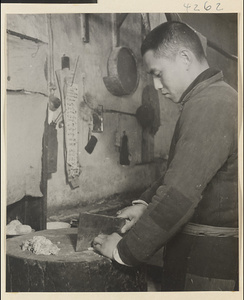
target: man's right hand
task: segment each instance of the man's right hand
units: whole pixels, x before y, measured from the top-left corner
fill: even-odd
[[[139,219],[147,208],[147,206],[143,204],[135,204],[135,205],[127,207],[117,212],[117,217],[126,219],[126,224],[122,227],[121,232],[122,233],[124,233],[131,229],[131,228]]]

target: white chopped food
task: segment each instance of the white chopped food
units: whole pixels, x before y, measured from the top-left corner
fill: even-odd
[[[32,230],[31,226],[27,225],[18,225],[17,227],[16,225],[16,230],[17,234],[27,234],[31,232]]]
[[[18,220],[13,220],[7,225],[18,226],[16,225],[21,225],[22,223]]]
[[[23,225],[19,220],[12,220],[8,225],[7,223],[6,230],[6,234],[9,235],[18,235],[27,234],[31,232],[32,230],[31,226],[27,225]]]
[[[50,240],[43,236],[34,236],[33,238],[22,243],[21,248],[23,251],[27,250],[37,255],[41,254],[46,255],[57,255],[60,250],[61,249],[56,246],[58,245],[53,244]]]
[[[93,251],[94,251],[94,248],[92,247],[88,247],[88,250]]]

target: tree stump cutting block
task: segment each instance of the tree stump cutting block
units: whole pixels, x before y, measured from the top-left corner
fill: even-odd
[[[6,291],[9,292],[116,292],[143,291],[147,291],[146,274],[144,267],[136,268],[132,268],[120,265],[98,254],[91,250],[86,250],[79,252],[75,251],[77,236],[77,228],[70,228],[68,229],[48,230],[40,231],[26,235],[12,238],[7,240],[6,261]],[[22,243],[27,240],[31,239],[35,236],[44,236],[50,240],[60,248],[58,255],[37,255],[27,250],[23,251],[21,248]]]

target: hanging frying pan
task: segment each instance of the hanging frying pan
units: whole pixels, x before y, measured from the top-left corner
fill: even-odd
[[[138,79],[137,64],[136,59],[133,53],[129,48],[125,47],[115,47],[112,51],[109,57],[107,66],[108,70],[108,76],[103,78],[104,83],[109,92],[117,96],[131,95],[136,89],[138,84]]]
[[[119,28],[126,16],[122,16],[123,20],[120,22],[117,18],[118,18],[117,14],[113,14],[112,16],[114,20],[112,21],[113,48],[109,56],[107,67],[108,76],[103,78],[104,83],[109,92],[116,96],[120,96],[129,95],[133,93],[136,89],[138,85],[139,78],[137,68],[137,62],[132,50],[126,47],[122,47],[118,46],[119,42]]]

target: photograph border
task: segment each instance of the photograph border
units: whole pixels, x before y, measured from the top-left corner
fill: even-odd
[[[140,300],[149,299],[162,299],[163,296],[165,300],[172,299],[207,299],[236,300],[242,299],[243,295],[243,192],[243,87],[242,83],[243,75],[243,4],[241,0],[230,1],[226,0],[220,1],[207,1],[212,4],[221,3],[223,10],[220,12],[207,11],[203,8],[198,12],[191,11],[194,3],[199,3],[199,0],[191,1],[185,1],[181,0],[173,1],[168,1],[162,5],[162,0],[146,0],[140,1],[140,11],[138,11],[138,4],[139,0],[98,0],[98,4],[73,4],[67,3],[66,5],[50,4],[1,4],[1,28],[2,32],[1,47],[1,70],[2,74],[1,111],[1,155],[2,153],[1,183],[2,187],[1,192],[1,234],[1,261],[2,265],[1,272],[1,293],[4,300],[32,299],[34,295],[36,300],[41,299],[52,299],[54,293],[5,293],[5,250],[6,244],[4,228],[6,223],[6,191],[4,188],[6,185],[6,161],[4,158],[6,155],[6,136],[5,132],[6,124],[6,105],[5,101],[6,97],[6,82],[4,74],[6,74],[6,18],[7,14],[12,14],[67,13],[118,13],[122,12],[135,13],[143,12],[152,13],[160,12],[167,13],[238,13],[239,20],[238,21],[238,51],[238,91],[239,107],[238,111],[239,123],[239,197],[240,254],[239,258],[240,274],[240,290],[236,292],[139,292],[115,293],[55,293],[55,298],[58,300],[64,299],[68,296],[73,300],[79,299],[92,300],[100,298],[108,300],[118,297],[119,300],[140,298]],[[185,3],[190,3],[191,7],[186,11]]]

